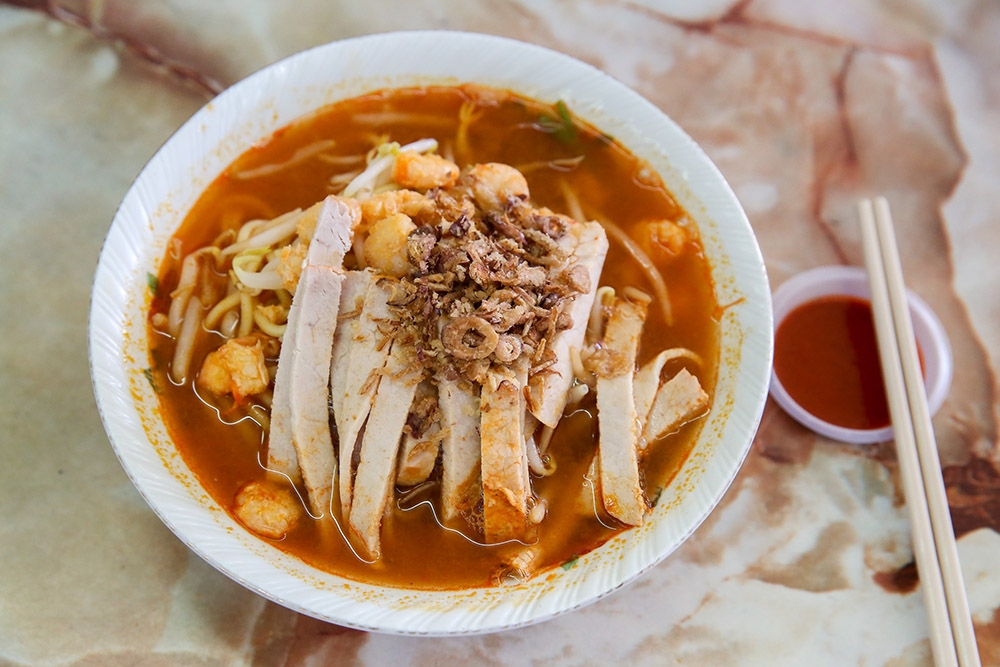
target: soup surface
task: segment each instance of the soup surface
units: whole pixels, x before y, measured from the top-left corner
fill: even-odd
[[[180,227],[162,264],[150,310],[151,381],[159,394],[164,419],[180,453],[211,496],[231,512],[237,495],[251,481],[275,480],[267,470],[267,402],[220,401],[200,390],[193,379],[207,355],[226,341],[216,332],[200,331],[193,350],[190,378],[180,380],[169,371],[177,340],[163,326],[182,271],[181,258],[251,220],[273,218],[297,208],[305,209],[338,191],[365,166],[365,155],[386,141],[405,144],[426,138],[437,140],[437,151],[463,168],[481,163],[502,163],[519,168],[528,182],[532,205],[604,222],[611,243],[599,282],[620,292],[633,288],[658,296],[648,270],[659,272],[669,291],[669,307],[653,297],[643,329],[635,363],[642,365],[667,348],[685,348],[693,354],[666,364],[665,376],[687,367],[710,395],[716,379],[718,307],[696,229],[653,172],[608,136],[576,120],[562,104],[546,105],[505,92],[474,87],[430,87],[384,91],[334,104],[279,131],[241,156],[201,196]],[[380,557],[372,562],[352,547],[340,522],[305,518],[273,545],[321,569],[359,581],[426,589],[452,589],[499,584],[520,575],[508,566],[526,546],[517,540],[487,545],[474,528],[442,522],[438,496],[441,461],[423,484],[396,488],[382,523]],[[598,442],[598,420],[592,391],[569,408],[551,438],[546,454],[550,474],[530,477],[534,503],[544,505],[546,515],[531,538],[533,577],[555,566],[571,567],[575,558],[595,548],[626,527],[598,509],[594,501],[582,512],[580,500],[596,494],[589,472]],[[645,498],[652,504],[683,462],[701,426],[696,418],[649,446],[640,459]],[[681,236],[661,238],[666,223]],[[272,376],[277,352],[267,352]]]

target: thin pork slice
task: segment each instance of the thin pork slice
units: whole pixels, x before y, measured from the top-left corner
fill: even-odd
[[[530,482],[521,425],[522,393],[516,374],[509,369],[490,369],[481,392],[481,440],[484,534],[487,543],[497,543],[523,537],[526,531]]]
[[[338,430],[340,459],[339,474],[339,492],[342,512],[345,518],[349,516],[353,491],[353,456],[361,432],[370,411],[390,349],[390,343],[387,332],[382,330],[390,318],[388,301],[392,293],[391,285],[392,279],[382,277],[372,280],[367,291],[351,344],[343,382],[336,385],[333,403],[340,406],[339,413],[335,412],[335,422]]]
[[[556,362],[545,372],[534,376],[529,387],[529,408],[532,414],[545,425],[554,428],[558,423],[566,406],[568,392],[573,383],[574,377],[570,352],[571,348],[579,349],[583,347],[589,318],[596,294],[608,248],[607,236],[602,226],[596,222],[586,222],[572,226],[567,236],[575,241],[575,247],[569,260],[568,267],[578,263],[587,269],[590,286],[589,292],[577,295],[570,304],[568,311],[572,319],[572,327],[556,334],[550,344],[550,349],[555,353]]]
[[[343,276],[340,263],[351,244],[351,213],[342,202],[328,198],[323,204],[291,307],[279,357],[268,444],[268,467],[286,474],[296,482],[300,480],[305,484],[310,508],[315,516],[323,516],[329,509],[335,460],[329,424],[328,400],[329,396],[327,369],[330,365],[331,345],[336,329]]]
[[[302,479],[292,435],[291,392],[291,376],[295,353],[294,345],[282,345],[280,350],[271,408],[271,414],[267,445],[267,469],[285,475],[296,485],[301,483]],[[298,310],[294,306],[294,300],[289,312],[284,340],[292,340],[287,331],[293,331],[298,318]]]
[[[320,208],[315,229],[309,244],[305,264],[313,266],[324,266],[341,269],[345,255],[351,250],[353,237],[352,231],[353,215],[351,208],[341,200],[333,196],[328,196],[323,202]]]
[[[480,398],[478,390],[470,385],[464,385],[456,380],[450,380],[440,374],[436,377],[441,418],[445,431],[441,445],[442,455],[441,511],[443,520],[449,522],[469,511],[477,504],[481,494],[480,471],[481,454],[480,435]]]
[[[702,414],[709,408],[709,396],[702,388],[697,378],[684,368],[672,378],[661,386],[657,393],[643,433],[643,450],[651,442],[677,429],[685,423]]]
[[[603,505],[609,514],[627,525],[640,525],[645,517],[646,505],[639,477],[637,445],[639,437],[633,390],[633,376],[638,345],[648,306],[646,302],[636,302],[625,299],[617,299],[606,327],[602,351],[606,356],[606,363],[596,365],[597,383],[596,392],[599,431],[598,464]]]
[[[365,298],[375,274],[367,270],[346,272],[342,287],[337,329],[334,336],[330,370],[331,404],[335,417],[339,418],[343,403],[344,393],[341,389],[344,385],[351,351],[356,339]]]
[[[680,347],[665,350],[661,352],[636,372],[633,384],[636,412],[640,425],[640,433],[644,429],[647,418],[655,396],[660,386],[660,378],[663,368],[667,362],[678,359],[684,359],[697,364],[702,363],[699,355],[689,349]]]
[[[411,350],[405,345],[394,345],[389,355],[363,434],[358,467],[354,482],[353,497],[348,516],[351,535],[360,541],[369,557],[377,559],[380,554],[380,536],[382,520],[395,478],[398,449],[411,404],[423,371],[419,364],[414,363]]]
[[[289,316],[289,326],[284,337],[283,346],[292,345],[294,350],[290,378],[291,386],[289,391],[292,441],[312,512],[316,517],[326,514],[330,506],[332,483],[336,463],[329,421],[328,394],[328,375],[325,369],[329,367],[330,345],[337,323],[336,315],[340,297],[343,274],[326,267],[308,266],[303,270]]]

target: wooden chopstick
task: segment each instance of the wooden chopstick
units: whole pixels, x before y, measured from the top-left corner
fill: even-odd
[[[872,304],[881,362],[886,386],[902,480],[912,526],[914,552],[930,621],[930,639],[936,664],[977,667],[981,664],[967,599],[920,366],[888,201],[883,197],[860,202],[859,211],[864,252],[872,294]]]

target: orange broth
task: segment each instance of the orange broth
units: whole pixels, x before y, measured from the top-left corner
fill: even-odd
[[[644,220],[680,220],[685,214],[651,171],[611,138],[578,121],[554,130],[560,118],[559,109],[500,91],[467,87],[433,87],[384,91],[333,104],[282,129],[241,156],[200,197],[175,235],[186,253],[212,241],[224,227],[310,205],[330,194],[329,178],[349,169],[316,157],[272,175],[240,180],[231,174],[288,159],[300,148],[328,138],[337,142],[324,156],[365,154],[380,135],[403,144],[425,137],[437,138],[442,152],[453,149],[459,166],[498,161],[524,169],[534,203],[568,213],[560,181],[566,181],[588,213],[614,222],[626,231]],[[520,544],[482,545],[438,525],[431,509],[436,501],[437,484],[430,482],[414,490],[398,492],[390,514],[382,524],[382,559],[373,565],[359,560],[329,522],[305,518],[284,540],[270,543],[318,568],[354,580],[419,589],[452,589],[491,585],[498,567]],[[167,364],[173,352],[173,339],[151,328],[152,379],[159,392],[164,421],[181,455],[210,495],[222,506],[230,509],[237,491],[250,480],[264,480],[265,434],[255,421],[221,412],[198,397],[190,382],[178,387],[169,381]],[[550,477],[532,478],[534,492],[549,505],[537,535],[543,555],[538,572],[559,565],[569,568],[575,558],[601,545],[622,528],[607,519],[581,515],[576,505],[597,439],[592,395],[561,422],[548,449],[558,468]],[[710,395],[714,386],[718,354],[717,307],[707,262],[695,237],[680,256],[657,264],[670,290],[675,324],[668,326],[655,303],[650,309],[640,349],[640,363],[669,347],[684,346],[696,351],[706,364],[693,370]],[[652,446],[643,470],[647,496],[654,500],[687,457],[702,422],[697,420]],[[620,289],[631,284],[652,294],[650,283],[631,256],[613,238],[601,282]],[[167,256],[163,262],[150,314],[165,313],[178,278],[179,263]],[[469,99],[477,101],[476,118],[468,128],[466,151],[456,137],[460,107]],[[207,353],[224,342],[220,335],[203,335],[191,368],[198,368]],[[573,167],[546,163],[583,155]]]

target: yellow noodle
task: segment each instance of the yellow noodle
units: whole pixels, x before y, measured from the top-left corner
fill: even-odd
[[[276,324],[266,317],[262,311],[260,306],[256,306],[253,312],[253,320],[259,329],[265,333],[276,338],[282,338],[287,327],[287,324]]]
[[[254,319],[254,313],[256,302],[256,298],[247,293],[242,291],[240,292],[241,302],[240,322],[239,324],[238,335],[241,337],[249,335],[253,331]]]
[[[264,431],[269,431],[270,425],[270,418],[266,409],[260,405],[252,404],[248,407],[249,416],[259,424]]]
[[[209,312],[204,319],[204,326],[209,329],[214,328],[223,315],[224,315],[241,304],[241,295],[238,291],[230,294],[217,303]]]
[[[256,400],[260,402],[264,407],[268,409],[272,406],[273,400],[273,391],[269,389],[256,396]]]

